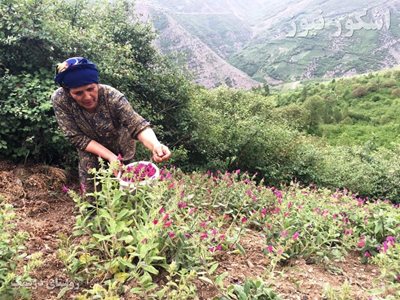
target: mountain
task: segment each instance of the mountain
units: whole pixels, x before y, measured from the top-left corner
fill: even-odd
[[[353,1],[349,3],[339,5],[339,1],[321,1],[303,0],[291,5],[272,19],[268,18],[258,24],[253,30],[254,35],[248,44],[229,58],[230,63],[244,71],[255,79],[277,82],[286,82],[316,78],[330,78],[369,72],[394,66],[400,63],[400,30],[398,21],[400,16],[400,3],[396,1]]]
[[[187,30],[167,11],[156,5],[145,2],[138,2],[136,5],[136,10],[142,20],[152,22],[157,33],[157,38],[155,41],[155,45],[163,54],[171,57],[180,65],[189,72],[195,82],[208,88],[215,87],[224,84],[231,87],[238,87],[248,89],[260,85],[260,83],[251,78],[244,72],[236,68],[227,62],[223,57],[223,52],[230,52],[230,47],[220,43],[218,52],[212,49],[198,37]],[[249,34],[245,30],[242,35]],[[232,36],[236,39],[236,34]]]
[[[152,20],[159,35],[157,46],[165,54],[180,53],[175,59],[193,71],[196,82],[210,87],[225,83],[232,86],[248,87],[259,82],[266,82],[271,85],[316,78],[329,78],[364,73],[394,66],[400,64],[400,2],[396,0],[357,0],[346,2],[335,0],[203,0],[146,0],[146,5],[151,7]]]

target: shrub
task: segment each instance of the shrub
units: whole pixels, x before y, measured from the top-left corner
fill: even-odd
[[[395,88],[397,89],[393,89],[391,93],[391,95],[398,98],[399,96],[400,98],[400,88]]]
[[[71,162],[73,158],[72,149],[63,137],[59,130],[55,120],[50,98],[51,93],[53,89],[53,83],[47,71],[33,74],[25,73],[17,75],[5,74],[1,79],[0,97],[2,100],[0,104],[0,141],[1,157],[4,159],[11,159],[15,161],[23,161],[29,159],[51,163],[63,161],[66,162]]]
[[[397,81],[394,79],[386,79],[380,84],[384,87],[388,88],[392,87],[397,86]]]
[[[368,93],[368,89],[364,86],[358,86],[354,88],[352,92],[352,96],[358,98],[360,98],[366,96]]]

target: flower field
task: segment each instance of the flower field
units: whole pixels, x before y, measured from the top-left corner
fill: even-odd
[[[36,204],[25,195],[15,198],[4,188],[2,192],[2,216],[16,215],[12,218],[3,218],[3,234],[8,236],[0,246],[4,249],[16,229],[27,236],[13,240],[7,247],[16,251],[8,253],[8,260],[1,260],[5,276],[0,277],[0,290],[2,297],[23,297],[35,299],[103,299],[382,299],[400,299],[400,209],[389,202],[362,199],[345,190],[334,192],[313,187],[301,187],[295,183],[284,188],[273,187],[264,182],[256,182],[253,177],[239,170],[229,173],[196,173],[186,174],[175,168],[161,169],[160,180],[149,186],[142,186],[131,192],[121,189],[111,170],[104,167],[95,173],[97,190],[89,197],[82,198],[74,186],[69,188],[65,179],[56,181],[48,171],[30,175],[21,185],[29,195],[40,189],[40,177],[48,192],[41,207],[34,210]],[[6,187],[5,177],[22,176],[11,170],[2,170],[2,184]],[[63,229],[50,234],[41,234],[34,231],[50,227]],[[46,215],[56,207],[58,220],[48,219]],[[27,209],[23,204],[24,196],[31,207]],[[49,290],[49,279],[59,279],[53,284]],[[27,290],[20,294],[22,284]]]

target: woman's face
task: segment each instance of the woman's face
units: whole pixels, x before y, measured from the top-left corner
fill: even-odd
[[[98,102],[98,92],[99,88],[97,83],[93,83],[91,84],[85,85],[80,87],[72,88],[69,91],[69,92],[71,96],[81,107],[90,112],[92,112],[96,109]]]

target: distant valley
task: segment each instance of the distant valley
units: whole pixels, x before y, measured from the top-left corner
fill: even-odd
[[[373,0],[344,2],[336,0],[290,0],[274,1],[258,0],[254,1],[240,0],[171,1],[161,0],[141,0],[136,2],[137,12],[143,20],[151,20],[158,36],[155,42],[156,47],[164,54],[169,56],[190,73],[194,81],[208,88],[225,85],[247,89],[265,83],[272,85],[312,79],[324,79],[346,76],[374,71],[394,66],[400,64],[400,2],[392,0],[382,1]]]

